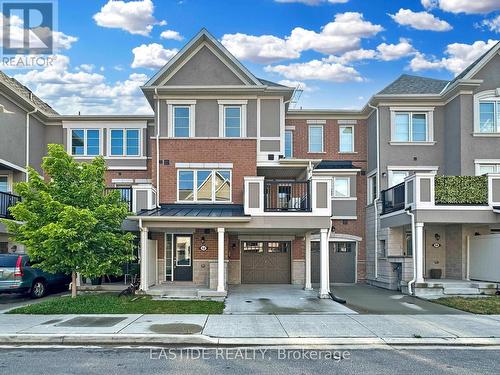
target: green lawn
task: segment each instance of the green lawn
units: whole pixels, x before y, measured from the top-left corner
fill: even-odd
[[[222,314],[224,307],[224,302],[192,300],[194,301],[176,301],[172,300],[164,301],[160,301],[152,300],[150,296],[123,297],[107,293],[105,294],[83,294],[74,299],[68,296],[58,297],[52,298],[45,301],[10,310],[8,314]]]
[[[440,304],[454,308],[465,311],[478,314],[500,314],[500,296],[490,296],[486,297],[469,298],[459,297],[454,297],[442,298],[432,301]]]

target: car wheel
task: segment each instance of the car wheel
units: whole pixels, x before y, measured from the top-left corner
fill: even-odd
[[[43,280],[35,280],[33,284],[30,292],[31,298],[39,298],[43,297],[46,293],[46,285]]]

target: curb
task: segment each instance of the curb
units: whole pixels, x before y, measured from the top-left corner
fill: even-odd
[[[288,337],[270,338],[260,338],[250,337],[246,338],[212,337],[204,335],[176,335],[154,334],[57,334],[0,334],[0,345],[86,345],[128,345],[132,346],[149,345],[179,345],[222,346],[266,346],[270,347],[287,346],[315,347],[320,346],[354,346],[358,347],[391,346],[500,346],[500,338],[400,338],[356,337],[322,338],[304,337],[292,338]]]

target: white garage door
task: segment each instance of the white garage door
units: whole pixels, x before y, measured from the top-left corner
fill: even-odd
[[[492,235],[484,235],[471,237],[469,244],[469,279],[492,282],[500,282],[500,234],[494,234]]]

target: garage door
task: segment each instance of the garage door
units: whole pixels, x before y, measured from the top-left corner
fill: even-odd
[[[242,283],[290,283],[291,277],[291,246],[290,242],[266,242],[252,241],[250,242],[242,242],[241,261]]]
[[[470,279],[484,281],[500,283],[500,234],[492,234],[488,235],[474,236],[470,238],[469,247],[469,255],[470,263],[469,267]]]
[[[329,242],[329,255],[330,283],[355,283],[355,275],[356,269],[355,265],[356,257],[356,242]],[[311,279],[312,283],[320,283],[320,242],[311,242]]]

